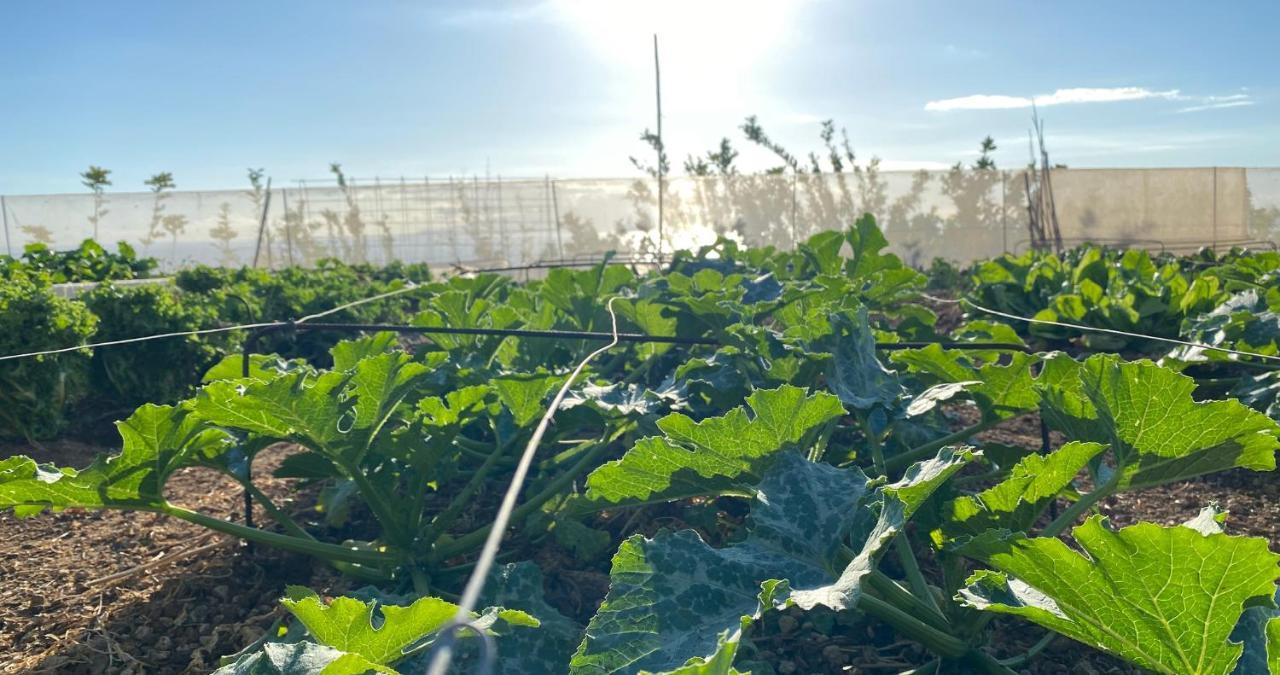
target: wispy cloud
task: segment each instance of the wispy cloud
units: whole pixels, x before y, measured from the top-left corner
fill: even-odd
[[[1187,107],[1177,110],[1178,113],[1187,113],[1218,109],[1251,106],[1256,103],[1249,94],[1245,93],[1231,95],[1223,96],[1207,96],[1199,99],[1200,104]]]
[[[930,101],[925,106],[926,111],[943,112],[962,110],[995,110],[1028,108],[1034,105],[1040,107],[1068,104],[1103,103],[1157,99],[1192,104],[1175,111],[1179,113],[1190,113],[1210,110],[1251,106],[1256,102],[1244,88],[1240,93],[1225,95],[1187,95],[1176,89],[1160,91],[1141,87],[1115,87],[1111,88],[1069,88],[1059,89],[1050,94],[1028,97],[1004,95],[980,94]]]
[[[1153,99],[1180,100],[1181,96],[1178,90],[1155,91],[1142,87],[1116,87],[1112,88],[1073,88],[1059,89],[1050,94],[1029,97],[1002,95],[978,94],[954,98],[929,101],[924,110],[940,112],[959,110],[987,110],[1028,108],[1033,105],[1043,107],[1066,104],[1099,103]]]

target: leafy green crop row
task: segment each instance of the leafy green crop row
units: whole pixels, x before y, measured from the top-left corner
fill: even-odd
[[[1274,603],[1280,560],[1262,539],[1227,534],[1225,516],[1211,507],[1185,525],[1134,524],[1117,530],[1092,510],[1106,497],[1229,469],[1274,470],[1280,425],[1236,400],[1198,401],[1195,380],[1171,368],[1102,353],[1078,361],[1065,354],[927,348],[885,351],[877,343],[939,339],[934,315],[914,302],[927,280],[888,254],[876,224],[866,217],[845,233],[821,233],[790,252],[740,249],[728,241],[676,257],[667,271],[639,276],[622,266],[552,271],[545,280],[522,285],[494,275],[450,279],[424,288],[410,321],[424,326],[608,330],[610,297],[622,329],[654,335],[715,338],[719,346],[628,343],[609,351],[572,390],[540,449],[503,546],[505,564],[490,576],[475,623],[493,639],[499,673],[771,673],[772,665],[748,638],[766,616],[784,609],[836,614],[884,626],[928,653],[919,666],[1007,674],[1032,655],[1000,661],[990,651],[990,621],[1004,614],[1161,673],[1280,673],[1280,623]],[[0,505],[28,518],[48,509],[107,508],[157,512],[262,544],[311,555],[372,587],[330,601],[294,587],[282,602],[295,621],[227,660],[221,673],[423,673],[436,640],[458,609],[450,602],[468,576],[519,453],[567,371],[598,344],[511,337],[441,335],[424,344],[401,345],[388,333],[334,344],[323,366],[277,356],[255,356],[247,379],[234,355],[212,366],[194,395],[171,406],[145,404],[119,425],[123,450],[78,471],[15,457],[0,462]],[[261,529],[224,521],[168,501],[164,484],[178,469],[211,468],[242,484],[273,522]],[[538,552],[550,549],[582,566],[609,569],[610,586],[595,612],[573,617],[544,595]],[[245,480],[254,455],[281,441],[296,446],[276,474],[321,486],[315,513],[294,514]],[[1045,449],[1006,446],[976,435],[1026,414],[1039,414],[1065,441]],[[977,321],[954,330],[950,340],[1017,341],[1009,326]],[[637,520],[660,509],[677,528],[635,531]],[[465,640],[464,661],[480,656],[475,639]]]
[[[291,268],[274,273],[254,269],[226,270],[200,267],[178,273],[173,284],[118,285],[107,281],[70,300],[58,296],[51,284],[62,278],[36,262],[8,267],[0,298],[0,354],[16,354],[167,333],[194,331],[219,326],[296,318],[400,287],[404,280],[427,281],[425,266],[399,264],[384,268],[345,265],[326,260],[316,269]],[[220,333],[0,362],[0,409],[0,438],[48,439],[63,433],[74,419],[86,425],[105,416],[114,416],[145,402],[172,402],[190,394],[201,373],[221,357],[239,348],[243,334]],[[321,334],[279,335],[260,347],[289,357],[324,358],[337,337]],[[400,297],[358,306],[332,316],[338,321],[403,321],[414,308],[413,298]],[[118,280],[129,276],[107,275]]]
[[[78,248],[65,251],[54,251],[43,243],[28,244],[17,258],[0,254],[0,279],[8,279],[19,274],[45,276],[53,283],[96,282],[145,278],[151,276],[159,264],[154,258],[139,258],[133,248],[125,242],[117,243],[117,253],[110,252],[98,243],[90,239],[82,242]]]

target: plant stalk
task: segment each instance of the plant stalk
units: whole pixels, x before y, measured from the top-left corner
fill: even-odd
[[[1056,537],[1075,522],[1078,517],[1089,510],[1099,501],[1112,494],[1120,481],[1120,471],[1116,470],[1110,479],[1087,494],[1082,496],[1066,509],[1041,532],[1041,536],[1048,537]]]
[[[386,552],[362,550],[266,531],[223,520],[198,512],[172,505],[165,505],[156,510],[162,513],[220,532],[253,542],[292,552],[314,556],[322,559],[374,566],[395,562],[396,556]]]
[[[913,462],[929,457],[945,446],[963,441],[973,435],[991,428],[1005,420],[997,418],[990,418],[936,440],[901,453],[887,459],[885,464],[888,471],[897,471],[905,468]]]

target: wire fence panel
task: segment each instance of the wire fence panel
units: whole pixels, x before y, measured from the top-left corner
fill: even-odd
[[[751,246],[788,247],[822,230],[842,229],[864,212],[874,213],[894,251],[918,266],[938,256],[963,263],[1028,247],[1028,178],[1023,171],[970,170],[891,172],[861,167],[838,174],[740,174],[665,178],[661,214],[656,179],[574,179],[388,178],[298,181],[268,189],[53,195],[5,195],[3,201],[6,253],[15,254],[32,242],[67,249],[92,236],[107,244],[121,240],[160,260],[165,271],[197,264],[281,266],[313,265],[322,258],[382,264],[394,261],[489,267],[596,256],[611,250],[626,255],[653,255],[661,251],[698,247],[724,235]],[[1056,213],[1065,243],[1091,241],[1172,251],[1275,240],[1280,232],[1280,169],[1205,168],[1179,169],[1054,169],[1051,177]]]

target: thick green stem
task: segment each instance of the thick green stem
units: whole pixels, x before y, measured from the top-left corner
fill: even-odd
[[[1018,656],[1000,660],[1001,665],[1011,668],[1020,667],[1035,657],[1059,637],[1058,633],[1050,631],[1024,653]]]
[[[387,540],[394,543],[400,548],[406,550],[412,546],[415,533],[407,531],[404,520],[399,517],[394,507],[387,501],[383,492],[371,483],[366,475],[356,466],[343,465],[342,467],[355,483],[362,497],[368,505],[381,525]]]
[[[810,451],[808,456],[811,462],[820,462],[824,460],[829,445],[829,441],[835,430],[838,425],[839,418],[828,421],[824,426],[817,439]]]
[[[891,471],[897,471],[905,468],[913,462],[929,457],[945,446],[964,441],[973,435],[993,427],[1004,420],[996,418],[982,420],[976,424],[948,435],[926,444],[886,459],[886,470]]]
[[[920,598],[926,605],[940,616],[945,616],[936,601],[933,593],[924,577],[905,531],[894,538],[894,546],[914,595]]]
[[[1013,671],[1001,664],[992,657],[979,649],[971,646],[965,641],[949,633],[931,626],[896,606],[869,594],[864,593],[859,598],[856,608],[883,621],[905,636],[918,642],[930,651],[945,658],[959,660],[983,673],[991,675],[1015,675]]]
[[[444,533],[470,501],[472,497],[483,483],[489,473],[504,454],[501,448],[495,448],[485,462],[479,467],[465,486],[451,501],[444,511],[431,521],[426,531],[420,538],[416,545],[422,550],[426,550]]]
[[[271,518],[293,536],[315,541],[315,538],[275,504],[271,499],[249,480],[242,480],[236,476],[237,480],[245,489],[264,509]]]
[[[947,658],[961,658],[970,651],[970,646],[963,640],[927,624],[896,606],[869,594],[860,595],[857,604],[858,609],[883,621],[905,636],[918,642],[934,653]]]
[[[1087,494],[1082,496],[1074,503],[1066,509],[1041,532],[1041,536],[1048,537],[1056,537],[1075,522],[1079,516],[1091,509],[1097,502],[1112,494],[1120,481],[1120,471],[1116,470],[1110,479]]]
[[[878,596],[896,606],[904,607],[916,618],[923,621],[936,629],[946,632],[950,630],[950,625],[944,615],[934,606],[930,606],[923,600],[901,586],[895,581],[877,569],[865,578],[868,589]]]
[[[610,443],[629,429],[628,425],[615,432],[609,439],[599,442],[582,456],[574,465],[551,481],[543,490],[520,506],[512,511],[511,522],[518,523],[547,501],[559,494],[600,456]],[[444,559],[463,553],[483,543],[493,524],[489,524],[462,536],[442,546],[434,558]]]
[[[200,525],[207,528],[257,543],[288,551],[310,555],[323,559],[365,565],[380,565],[395,562],[397,558],[387,552],[363,550],[325,543],[262,530],[237,523],[226,521],[201,513],[173,505],[166,505],[156,510],[165,514]]]

